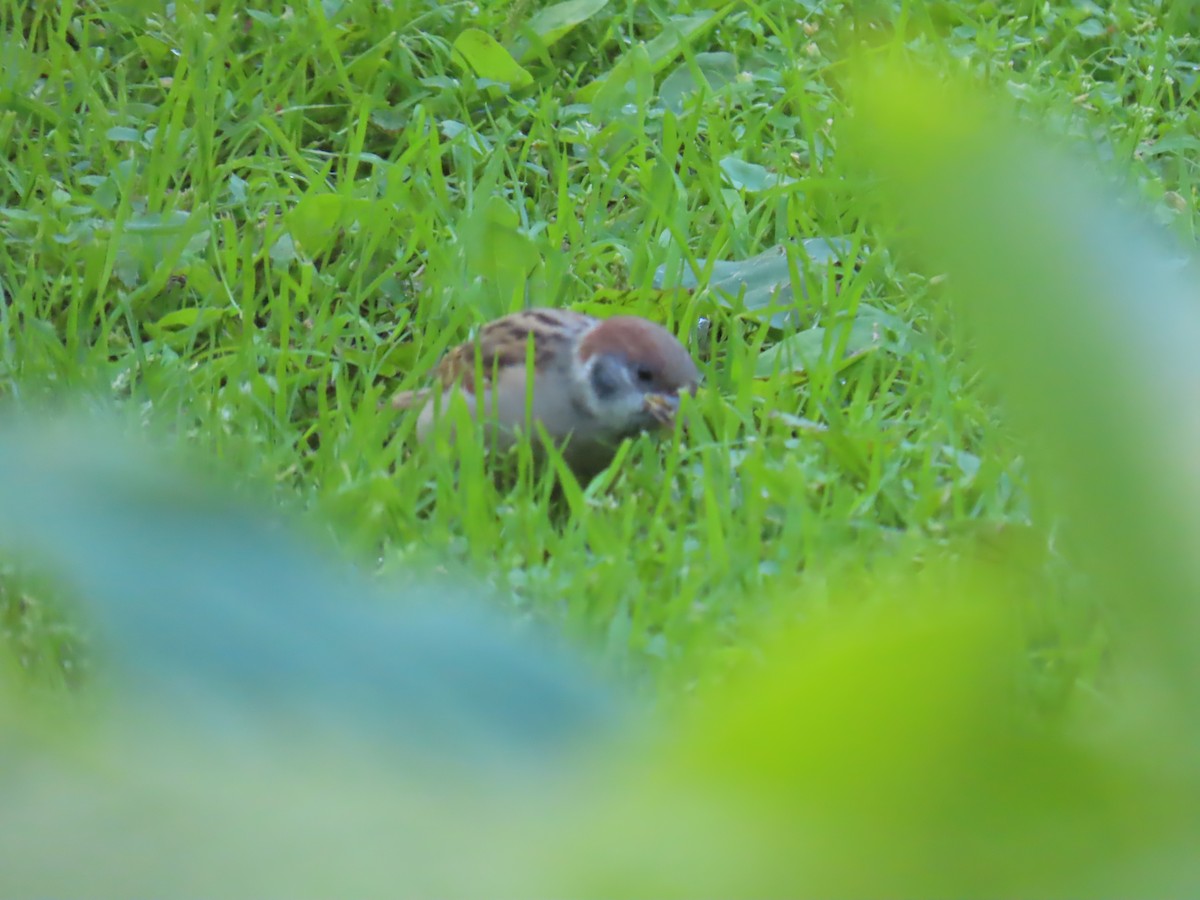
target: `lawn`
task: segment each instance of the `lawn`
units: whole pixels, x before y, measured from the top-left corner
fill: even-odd
[[[969,555],[1003,559],[1020,589],[1018,682],[1025,707],[1045,717],[1107,694],[1112,624],[1062,551],[1054,485],[1043,485],[951,295],[956,275],[930,268],[880,206],[857,156],[843,149],[857,113],[849,83],[854,65],[903,57],[1003,95],[1023,120],[1062,140],[1085,163],[1130,181],[1155,223],[1189,241],[1194,235],[1198,135],[1196,19],[1186,4],[1167,14],[1157,2],[680,2],[263,2],[0,2],[0,291],[0,398],[29,411],[75,402],[184,442],[315,527],[347,557],[383,574],[448,572],[484,585],[503,615],[547,624],[592,648],[603,667],[669,707],[758,657],[762,620],[800,622],[868,602],[844,586],[892,563],[907,571]],[[493,484],[477,447],[453,457],[413,445],[413,419],[385,407],[393,391],[421,386],[440,355],[494,316],[533,305],[642,315],[674,329],[698,360],[705,382],[675,433],[629,442],[615,465],[591,484],[562,486],[526,470],[514,485]],[[73,683],[90,659],[88,634],[43,578],[10,559],[0,589],[0,623],[9,651],[37,684]]]

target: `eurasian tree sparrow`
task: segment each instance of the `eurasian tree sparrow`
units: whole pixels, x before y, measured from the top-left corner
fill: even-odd
[[[623,438],[672,425],[682,392],[694,393],[700,378],[695,363],[681,343],[664,327],[635,315],[600,319],[567,309],[537,308],[506,315],[483,326],[475,339],[447,351],[434,369],[435,386],[396,394],[391,403],[397,409],[422,408],[416,427],[418,441],[429,438],[438,412],[457,396],[465,401],[470,415],[478,419],[481,409],[499,450],[513,446],[519,429],[532,436],[536,450],[538,438],[531,422],[539,422],[578,478],[587,480],[607,466]],[[533,389],[527,380],[527,355],[532,341]],[[477,382],[476,351],[482,369],[482,383]]]

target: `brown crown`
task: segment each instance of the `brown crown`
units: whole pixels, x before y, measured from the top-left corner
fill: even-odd
[[[610,353],[622,356],[631,363],[649,367],[654,371],[663,387],[673,390],[694,390],[699,378],[696,366],[688,352],[670,331],[658,324],[635,316],[616,316],[604,320],[584,336],[579,345],[578,356],[583,362],[598,353]]]

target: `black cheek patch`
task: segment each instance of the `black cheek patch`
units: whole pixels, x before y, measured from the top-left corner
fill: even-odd
[[[607,354],[596,357],[589,376],[592,390],[597,399],[606,400],[613,398],[622,388],[624,384],[622,365],[619,360]]]

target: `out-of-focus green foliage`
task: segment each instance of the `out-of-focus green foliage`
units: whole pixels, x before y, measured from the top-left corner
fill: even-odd
[[[1200,473],[1193,452],[1200,429],[1200,355],[1200,296],[1192,255],[1149,221],[1126,190],[1078,172],[1086,164],[1017,131],[1008,107],[899,67],[860,82],[860,127],[851,145],[878,174],[891,212],[913,230],[914,244],[938,270],[952,272],[953,294],[1012,409],[1034,441],[1059,496],[1068,503],[1073,533],[1095,576],[1094,589],[1121,611],[1121,622],[1149,641],[1148,658],[1195,700],[1200,678],[1193,642],[1199,623],[1200,573],[1193,550],[1200,540]]]

